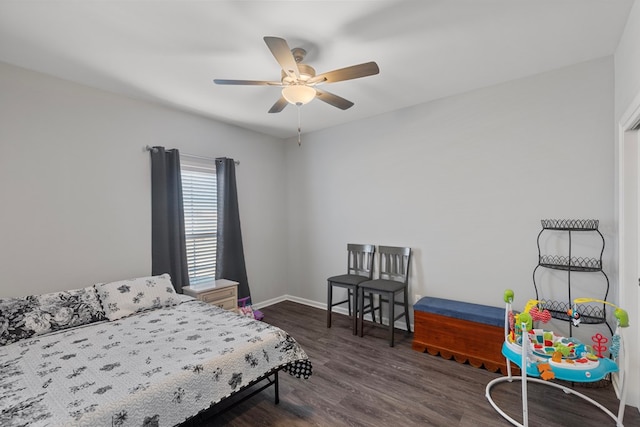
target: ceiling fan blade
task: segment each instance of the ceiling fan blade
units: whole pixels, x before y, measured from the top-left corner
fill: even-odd
[[[264,40],[273,55],[282,68],[282,69],[289,77],[297,80],[300,76],[297,64],[285,39],[277,37],[265,36]]]
[[[284,97],[280,97],[280,98],[271,108],[268,112],[269,113],[278,113],[280,112],[287,106],[288,102]]]
[[[281,82],[269,81],[242,80],[216,79],[214,79],[214,83],[224,85],[264,85],[277,86],[281,86],[282,84]]]
[[[316,98],[329,104],[340,109],[345,110],[353,106],[354,103],[334,94],[324,91],[320,90],[316,88]]]
[[[323,73],[309,79],[308,83],[315,83],[325,81],[329,83],[359,78],[377,74],[379,73],[379,68],[375,61],[361,64],[348,67]]]

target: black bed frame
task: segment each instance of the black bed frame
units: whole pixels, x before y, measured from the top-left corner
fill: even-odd
[[[243,386],[228,397],[181,423],[179,427],[192,427],[201,426],[205,423],[214,419],[219,415],[249,399],[257,394],[270,387],[274,386],[274,403],[279,405],[279,389],[278,374],[282,367],[278,367],[270,371],[251,382]]]

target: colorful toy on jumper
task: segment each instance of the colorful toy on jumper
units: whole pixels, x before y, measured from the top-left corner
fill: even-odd
[[[601,303],[615,307],[614,316],[617,320],[617,327],[624,328],[629,327],[628,313],[619,307],[609,302],[603,300],[590,298],[578,298],[574,300],[574,308],[570,310],[573,314],[573,316],[577,316],[577,322],[579,323],[580,315],[577,309],[577,304],[580,304],[594,302]],[[598,333],[592,337],[592,341],[596,344],[592,347],[598,352],[598,356],[602,358],[603,357],[602,352],[606,351],[606,346],[602,345],[607,342],[607,338]],[[612,338],[612,342],[609,348],[610,353],[613,358],[617,358],[620,350],[620,335],[617,328]],[[574,325],[577,326],[577,325],[574,320]]]
[[[539,321],[546,323],[551,319],[551,315],[549,311],[545,309],[541,311],[538,306],[540,304],[544,301],[533,300],[529,300],[526,305],[523,311],[514,315],[512,310],[508,310],[510,330],[508,337],[511,342],[515,342],[517,336],[521,336],[522,328],[526,326],[526,331],[532,331],[534,321]],[[510,305],[513,300],[513,291],[507,290],[504,295],[504,301]]]
[[[597,334],[592,337],[593,345],[586,345],[574,338],[556,335],[553,331],[533,327],[534,320],[546,323],[552,318],[548,310],[539,308],[545,301],[529,300],[521,313],[514,314],[511,308],[514,293],[508,289],[503,296],[506,304],[505,341],[503,348],[503,354],[523,369],[522,361],[526,359],[526,371],[528,375],[545,379],[555,378],[578,382],[595,381],[604,378],[607,374],[618,370],[617,364],[612,360],[605,357],[608,339],[601,334]],[[619,327],[628,327],[628,317],[627,312],[612,304],[601,300],[585,298],[574,299],[570,315],[573,322],[580,322],[579,304],[591,302],[600,302],[616,307],[614,314]],[[611,355],[616,359],[620,346],[620,339],[617,328],[610,349]],[[522,357],[523,347],[527,357]]]

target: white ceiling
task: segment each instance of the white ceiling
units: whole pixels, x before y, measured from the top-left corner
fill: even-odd
[[[280,68],[262,39],[266,35],[286,38],[290,47],[304,47],[308,52],[305,61],[319,73],[374,60],[381,67],[379,75],[322,86],[356,104],[345,112],[316,99],[301,109],[303,132],[309,132],[490,85],[613,54],[634,0],[495,0],[343,1],[188,1],[184,0],[72,1],[0,0],[0,61],[109,91],[158,102],[282,138],[295,136],[298,124],[297,107],[290,105],[277,115],[266,113],[280,95],[279,88],[266,86],[214,86],[212,79],[280,80]]]

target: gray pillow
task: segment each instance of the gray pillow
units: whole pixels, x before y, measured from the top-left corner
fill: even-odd
[[[87,288],[21,297],[0,299],[0,345],[5,345],[35,336],[83,325],[106,319],[95,290],[92,286]]]

